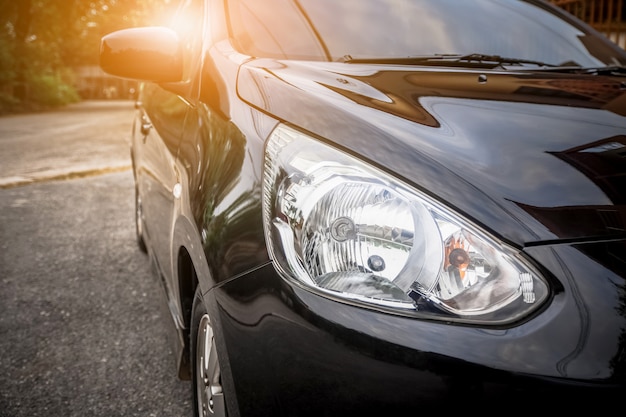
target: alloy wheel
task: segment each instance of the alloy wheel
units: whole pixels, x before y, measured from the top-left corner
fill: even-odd
[[[144,238],[143,212],[142,203],[138,190],[135,190],[135,215],[136,237],[137,243],[141,251],[145,253],[147,249]]]
[[[198,410],[199,414],[203,417],[216,416],[226,416],[226,412],[223,392],[221,384],[220,371],[215,345],[214,335],[209,316],[205,313],[200,320],[198,327],[198,331],[196,341],[195,375],[196,381],[196,394]]]

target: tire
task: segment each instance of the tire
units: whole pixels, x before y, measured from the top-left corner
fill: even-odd
[[[193,302],[190,340],[191,352],[191,359],[194,399],[194,416],[199,417],[227,417],[225,398],[221,382],[221,372],[216,350],[213,328],[208,314],[198,287]]]
[[[147,247],[144,238],[144,230],[143,217],[141,197],[140,196],[137,187],[135,187],[135,216],[136,236],[136,240],[139,248],[143,253],[147,253]]]

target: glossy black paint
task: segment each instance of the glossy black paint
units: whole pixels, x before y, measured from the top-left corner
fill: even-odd
[[[212,25],[206,45],[199,48],[204,64],[183,83],[145,85],[141,93],[131,150],[138,188],[142,197],[148,251],[163,285],[174,323],[181,376],[186,376],[190,302],[198,285],[215,328],[229,415],[257,416],[350,415],[390,415],[405,413],[458,411],[498,415],[516,408],[537,411],[542,401],[549,401],[564,412],[590,404],[620,406],[626,387],[626,76],[540,71],[256,59],[238,52],[228,40],[222,2],[207,2]],[[543,308],[520,322],[498,327],[460,325],[435,320],[419,314],[358,306],[319,295],[279,276],[269,258],[263,233],[261,200],[264,141],[278,123],[290,124],[387,172],[436,198],[520,251],[548,278],[552,293]]]
[[[486,415],[496,414],[512,404],[551,401],[564,411],[594,403],[619,405],[623,391],[623,367],[624,333],[619,331],[623,316],[613,314],[613,309],[624,305],[624,285],[620,285],[621,301],[614,298],[614,288],[592,296],[577,294],[580,300],[570,300],[563,294],[557,296],[548,311],[541,313],[544,319],[505,329],[486,329],[428,323],[410,318],[387,315],[329,301],[288,285],[274,276],[273,267],[268,266],[243,279],[234,281],[217,290],[215,315],[219,317],[239,398],[252,398],[252,402],[240,405],[242,415],[265,415],[265,410],[279,408],[282,415],[387,415],[417,408],[423,411],[440,411],[443,402],[447,411],[464,411],[477,407]],[[611,318],[604,329],[591,330],[598,317],[605,318],[608,311]],[[607,287],[621,280],[614,276],[599,285]],[[546,345],[537,341],[555,339],[561,342]],[[612,302],[605,304],[597,296],[608,296]],[[546,373],[540,377],[535,374],[539,368]]]
[[[624,177],[624,156],[608,152],[582,154],[587,149],[614,142],[625,144],[626,89],[623,77],[607,77],[536,73],[488,73],[483,71],[416,69],[345,64],[284,64],[276,68],[257,67],[254,62],[245,66],[240,77],[240,95],[248,102],[323,138],[332,137],[336,144],[436,196],[517,245],[561,238],[624,236],[624,228],[597,227],[590,232],[585,224],[560,215],[572,208],[612,212],[623,221]],[[529,212],[548,207],[563,224],[551,230]],[[575,160],[590,156],[595,159],[582,172]],[[594,173],[597,167],[606,167],[608,172]],[[615,161],[612,169],[606,166],[611,157]]]

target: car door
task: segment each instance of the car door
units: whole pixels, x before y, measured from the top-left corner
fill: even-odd
[[[183,0],[170,25],[178,34],[183,46],[184,72],[181,82],[162,84],[146,83],[141,89],[137,105],[138,111],[133,144],[133,156],[138,187],[138,191],[144,222],[144,236],[152,250],[153,260],[157,262],[166,277],[170,279],[172,261],[171,246],[176,199],[180,197],[181,187],[180,183],[181,179],[176,163],[178,148],[184,131],[186,119],[197,88],[196,68],[199,62],[202,37],[203,9],[203,0]]]
[[[139,205],[142,213],[143,223],[143,233],[155,261],[165,267],[169,256],[169,231],[172,220],[174,197],[178,181],[175,165],[176,153],[187,108],[178,96],[152,84],[145,84],[141,89],[137,105],[138,109],[133,144],[133,153]]]

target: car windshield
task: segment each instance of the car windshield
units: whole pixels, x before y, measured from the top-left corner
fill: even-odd
[[[466,56],[475,54],[498,56],[545,63],[552,66],[597,67],[626,64],[622,55],[607,46],[595,35],[586,32],[573,21],[564,19],[562,13],[555,13],[555,9],[541,2],[517,0],[229,0],[229,9],[234,45],[242,52],[250,56],[284,59],[328,61],[375,60],[382,63],[386,59],[448,55]]]

